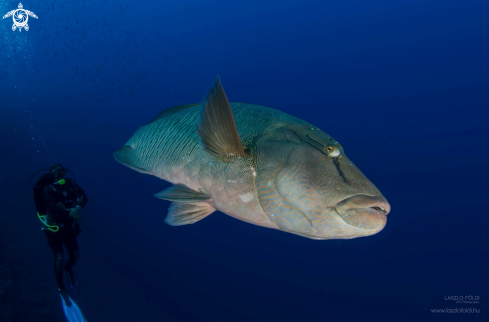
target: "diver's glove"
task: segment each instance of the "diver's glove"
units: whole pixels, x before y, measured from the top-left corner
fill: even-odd
[[[76,221],[81,220],[82,216],[78,208],[76,207],[72,207],[74,208],[71,208],[69,216],[75,220]]]

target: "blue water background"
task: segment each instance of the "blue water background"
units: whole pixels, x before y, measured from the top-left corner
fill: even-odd
[[[29,31],[11,31],[12,18],[0,20],[0,295],[1,317],[10,321],[64,321],[52,271],[53,260],[36,216],[29,179],[32,173],[57,161],[71,169],[88,196],[79,242],[81,257],[75,268],[82,286],[79,304],[90,321],[488,321],[489,131],[489,1],[422,1],[351,0],[339,1],[186,1],[58,1],[23,1],[24,8],[34,12],[40,19],[29,18]],[[195,225],[172,227],[163,223],[169,204],[152,196],[170,185],[165,181],[136,172],[117,163],[111,155],[139,128],[163,110],[174,105],[199,102],[218,74],[230,102],[245,102],[272,107],[313,123],[340,142],[351,159],[393,205],[385,230],[374,236],[350,240],[317,241],[247,224],[217,212]],[[433,314],[430,310],[452,305],[444,296],[480,296],[479,314]],[[0,0],[0,15],[17,8],[18,2]]]

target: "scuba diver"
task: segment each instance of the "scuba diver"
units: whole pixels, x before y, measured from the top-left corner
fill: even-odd
[[[54,255],[54,271],[59,293],[68,307],[72,305],[69,295],[74,296],[72,290],[79,287],[72,268],[79,258],[78,244],[76,238],[81,231],[78,222],[82,217],[80,210],[85,206],[88,200],[84,191],[77,185],[75,181],[69,178],[64,178],[68,169],[59,164],[54,164],[49,171],[51,173],[43,174],[34,187],[34,198],[39,217],[45,226],[42,228],[47,238],[47,242],[51,249]],[[68,259],[64,265],[64,271],[68,278],[70,293],[65,286],[63,278],[63,243],[69,254]]]

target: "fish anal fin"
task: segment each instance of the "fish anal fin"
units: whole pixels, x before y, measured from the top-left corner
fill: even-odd
[[[113,153],[114,158],[120,163],[132,169],[145,174],[153,175],[153,173],[143,168],[139,167],[136,163],[134,159],[134,155],[135,149],[128,145],[125,145]]]
[[[187,186],[183,184],[176,184],[154,195],[155,197],[160,199],[167,200],[175,202],[183,202],[188,203],[195,202],[210,201],[211,199],[206,195],[202,193],[195,191]]]
[[[226,162],[231,161],[237,158],[246,158],[247,154],[244,149],[236,125],[230,104],[222,87],[219,76],[214,83],[203,100],[198,121],[196,125],[198,134],[201,140],[201,144],[206,152],[221,160]]]
[[[165,220],[166,223],[172,226],[179,226],[183,225],[192,224],[203,219],[213,213],[216,209],[207,203],[205,202],[188,203],[176,202],[172,202],[168,211],[168,214]]]

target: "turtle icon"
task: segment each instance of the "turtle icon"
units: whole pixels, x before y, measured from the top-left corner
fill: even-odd
[[[13,16],[13,21],[12,30],[14,31],[18,28],[20,33],[23,27],[27,32],[29,29],[29,27],[27,23],[28,21],[28,16],[38,19],[38,16],[33,13],[33,12],[23,9],[23,7],[22,3],[19,3],[18,8],[9,12],[3,16],[3,19]]]

